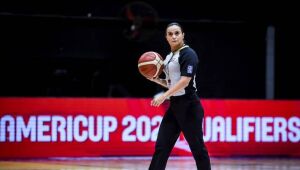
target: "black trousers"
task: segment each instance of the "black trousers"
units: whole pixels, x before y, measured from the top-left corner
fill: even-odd
[[[186,95],[174,97],[171,97],[170,102],[170,106],[166,112],[162,120],[159,130],[154,153],[148,170],[164,170],[166,167],[167,161],[174,146],[181,132],[183,132],[184,136],[188,143],[196,163],[198,170],[211,170],[210,159],[209,155],[203,140],[202,122],[204,116],[204,112],[198,97],[196,94],[191,95]]]

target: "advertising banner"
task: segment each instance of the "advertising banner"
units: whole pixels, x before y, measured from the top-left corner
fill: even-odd
[[[0,102],[0,158],[31,158],[54,157],[88,157],[111,156],[152,156],[160,123],[169,104],[167,100],[161,107],[150,107],[151,99],[129,98],[39,98],[1,97]],[[300,101],[294,100],[218,100],[202,99],[200,103],[204,106],[205,115],[203,123],[204,140],[211,156],[289,156],[300,157]],[[172,150],[172,155],[183,156],[191,155],[189,147],[182,134]]]

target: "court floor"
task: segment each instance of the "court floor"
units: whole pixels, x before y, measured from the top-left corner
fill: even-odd
[[[150,161],[149,157],[107,157],[105,158],[55,158],[43,159],[9,160],[0,160],[0,170],[147,170]],[[300,170],[300,158],[216,158],[214,156],[211,160],[212,166],[212,170]],[[171,157],[168,162],[166,170],[196,170],[194,161],[192,157]]]

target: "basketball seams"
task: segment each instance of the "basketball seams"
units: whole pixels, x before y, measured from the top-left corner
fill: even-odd
[[[138,64],[138,67],[151,64],[156,65],[157,65],[158,62],[155,60],[154,61],[150,61],[144,62]]]
[[[140,73],[146,77],[157,77],[160,72],[162,71],[163,65],[163,60],[161,56],[157,53],[153,51],[151,51],[143,54],[140,58],[138,62],[138,66]]]

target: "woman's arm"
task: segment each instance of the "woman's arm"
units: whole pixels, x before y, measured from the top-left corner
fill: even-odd
[[[190,77],[185,76],[181,76],[180,80],[171,88],[165,92],[165,93],[158,97],[153,99],[151,102],[151,105],[154,106],[158,107],[161,103],[163,103],[166,99],[167,98],[182,89],[188,86],[189,83],[192,78]]]
[[[154,82],[166,88],[168,88],[167,85],[167,83],[165,79],[157,78],[149,79],[148,77],[149,80]]]

